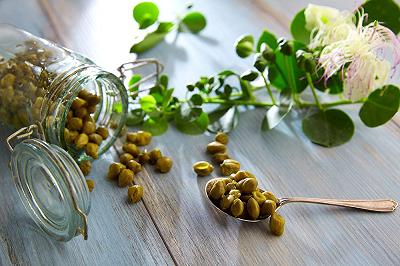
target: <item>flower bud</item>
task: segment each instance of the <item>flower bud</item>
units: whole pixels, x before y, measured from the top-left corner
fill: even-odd
[[[281,52],[283,54],[287,56],[291,56],[293,54],[294,50],[293,43],[283,38],[280,38],[278,41],[278,45]]]
[[[275,59],[275,54],[273,48],[272,50],[269,46],[265,46],[265,48],[262,52],[262,57],[269,63],[274,63],[276,58]]]

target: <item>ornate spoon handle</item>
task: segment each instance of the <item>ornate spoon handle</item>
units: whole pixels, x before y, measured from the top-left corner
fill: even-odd
[[[295,197],[290,198],[279,198],[279,207],[289,203],[310,203],[328,205],[345,207],[365,210],[377,212],[392,212],[397,208],[398,204],[396,201],[389,199],[367,200],[350,200],[328,199],[315,198]]]

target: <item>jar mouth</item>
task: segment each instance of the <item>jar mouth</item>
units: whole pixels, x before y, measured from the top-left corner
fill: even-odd
[[[90,198],[85,179],[79,168],[72,158],[62,149],[54,145],[50,145],[38,139],[27,139],[16,145],[12,153],[10,164],[14,180],[19,194],[26,209],[34,221],[45,233],[58,240],[63,241],[67,241],[78,234],[82,234],[82,229],[86,230],[86,220],[83,219],[78,209],[87,215],[90,209]]]

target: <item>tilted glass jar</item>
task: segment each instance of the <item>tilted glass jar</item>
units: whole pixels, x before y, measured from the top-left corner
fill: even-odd
[[[98,147],[98,154],[102,154],[113,144],[124,125],[128,106],[128,98],[126,90],[120,79],[111,73],[103,70],[88,59],[63,47],[6,24],[0,24],[0,120],[3,124],[19,130],[7,139],[12,154],[10,165],[17,188],[25,207],[35,221],[47,234],[59,240],[66,241],[79,234],[87,235],[87,217],[90,207],[90,199],[85,179],[76,161],[90,159],[83,148],[67,138],[71,116],[75,111],[70,110],[78,96],[86,95],[84,107],[92,110],[81,115],[82,121],[92,121],[96,126],[108,129],[109,134],[101,142]]]

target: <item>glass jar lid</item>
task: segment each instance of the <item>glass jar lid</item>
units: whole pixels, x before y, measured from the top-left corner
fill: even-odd
[[[84,176],[76,163],[73,159],[66,151],[55,145],[49,144],[42,140],[33,138],[29,138],[23,140],[13,147],[9,143],[9,147],[12,151],[10,165],[14,181],[23,204],[30,215],[37,225],[47,234],[56,240],[67,241],[77,235],[81,234],[87,240],[87,218],[90,208],[90,197]],[[7,139],[8,144],[13,137],[19,139],[31,135],[36,125],[19,130]]]

